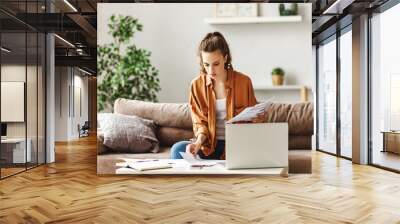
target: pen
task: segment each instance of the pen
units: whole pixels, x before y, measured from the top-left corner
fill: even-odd
[[[191,165],[191,167],[209,167],[214,165]]]
[[[157,159],[153,159],[155,160],[143,160],[133,161],[136,163],[145,162],[158,161],[160,160]]]

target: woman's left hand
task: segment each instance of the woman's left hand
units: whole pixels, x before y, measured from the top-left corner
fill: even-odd
[[[233,122],[233,124],[251,123],[264,123],[265,121],[266,112],[262,112],[262,113],[256,115],[258,116],[254,118],[250,121],[241,121]]]
[[[266,112],[264,110],[264,112],[257,114],[257,118],[256,116],[252,121],[252,123],[264,123],[265,121]]]

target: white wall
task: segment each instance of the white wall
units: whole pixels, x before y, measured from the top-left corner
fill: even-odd
[[[67,131],[68,124],[67,126],[68,114],[68,87],[69,83],[68,79],[68,75],[64,75],[68,73],[68,67],[56,67],[55,70],[55,98],[55,141],[65,141],[69,138],[67,136],[68,129]]]
[[[79,70],[68,67],[56,67],[55,100],[55,114],[56,126],[55,141],[67,141],[78,138],[78,124],[83,125],[84,122],[88,120],[88,78],[82,74]],[[80,96],[81,103],[79,103],[78,91],[80,89],[81,98]],[[82,113],[79,112],[79,105],[81,105]]]
[[[27,68],[25,65],[13,64],[9,64],[7,65],[2,65],[1,68],[1,80],[4,81],[18,81],[27,83],[26,82],[25,77],[26,73],[26,69],[30,70],[33,68],[29,66]],[[25,137],[25,126],[26,126],[25,122],[11,122],[7,123],[7,136],[10,137]],[[9,108],[1,108],[1,110],[6,110]]]
[[[73,86],[74,84],[74,96],[72,96],[74,99],[74,106],[73,111],[74,109],[72,124],[71,126],[73,127],[71,131],[72,136],[75,138],[79,135],[77,127],[79,123],[80,127],[81,126],[83,125],[85,121],[88,121],[88,105],[89,107],[88,100],[88,78],[87,76],[83,76],[81,75],[85,75],[77,70],[75,70],[74,81]]]
[[[287,84],[304,85],[310,87],[314,86],[311,57],[312,53],[311,18],[311,4],[300,4],[299,11],[304,20],[299,23],[284,23],[225,25],[210,25],[204,23],[204,18],[214,16],[215,3],[205,4],[155,4],[147,3],[143,4],[103,3],[98,5],[98,44],[102,45],[112,41],[112,37],[108,33],[108,19],[112,14],[129,15],[138,18],[140,23],[144,25],[143,31],[136,34],[134,42],[139,48],[143,48],[152,52],[151,60],[153,65],[160,71],[161,90],[158,96],[159,102],[187,102],[190,81],[198,75],[199,67],[196,49],[201,40],[207,32],[218,31],[222,32],[230,45],[234,68],[250,76],[254,86],[265,85],[271,85],[270,72],[273,67],[280,66],[287,72]],[[260,4],[259,16],[278,16],[278,4]],[[299,101],[298,91],[286,93],[276,92],[271,95],[280,95],[283,100]],[[258,98],[265,97],[264,93],[256,92]]]
[[[24,117],[23,122],[7,122],[7,137],[12,138],[16,137],[19,138],[27,136],[31,144],[30,144],[32,160],[36,162],[36,157],[39,158],[39,164],[44,162],[44,153],[45,147],[44,136],[45,132],[44,127],[45,123],[43,110],[44,108],[44,80],[43,82],[44,75],[42,72],[42,67],[15,63],[11,64],[6,63],[1,65],[1,81],[24,82],[26,86],[26,100],[24,97],[22,108],[18,108],[23,111],[12,111],[17,108],[3,107],[1,108],[2,112],[11,113],[26,113],[26,121]],[[24,90],[21,90],[20,94],[24,95]],[[2,94],[2,98],[8,96]],[[40,155],[37,157],[37,153]],[[25,100],[26,102],[26,108],[25,105]]]
[[[25,137],[25,126],[28,125],[28,137],[34,133],[37,134],[36,131],[37,116],[36,111],[37,106],[36,85],[37,81],[36,78],[36,66],[28,66],[16,64],[5,64],[1,66],[1,81],[24,82],[27,86],[27,122],[8,122],[7,129],[7,133],[8,137]],[[1,110],[10,110],[10,108],[1,108]],[[28,75],[28,82],[26,82],[26,72]],[[6,112],[11,114],[11,111]],[[1,97],[7,97],[6,95]],[[24,110],[24,107],[21,109]]]

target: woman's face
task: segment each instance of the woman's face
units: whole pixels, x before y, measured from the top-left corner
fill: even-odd
[[[203,63],[203,65],[208,76],[209,75],[214,79],[219,75],[224,74],[225,70],[225,66],[224,66],[227,60],[227,58],[223,56],[221,52],[217,50],[213,52],[206,52],[202,51],[201,55]]]

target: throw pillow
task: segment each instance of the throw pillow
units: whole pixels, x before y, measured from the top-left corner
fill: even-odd
[[[104,136],[103,144],[108,147],[114,152],[127,153],[143,153],[150,152],[157,153],[159,150],[159,143],[156,137],[155,132],[156,127],[153,121],[134,116],[125,115],[112,113],[98,113],[98,123],[102,132]]]

